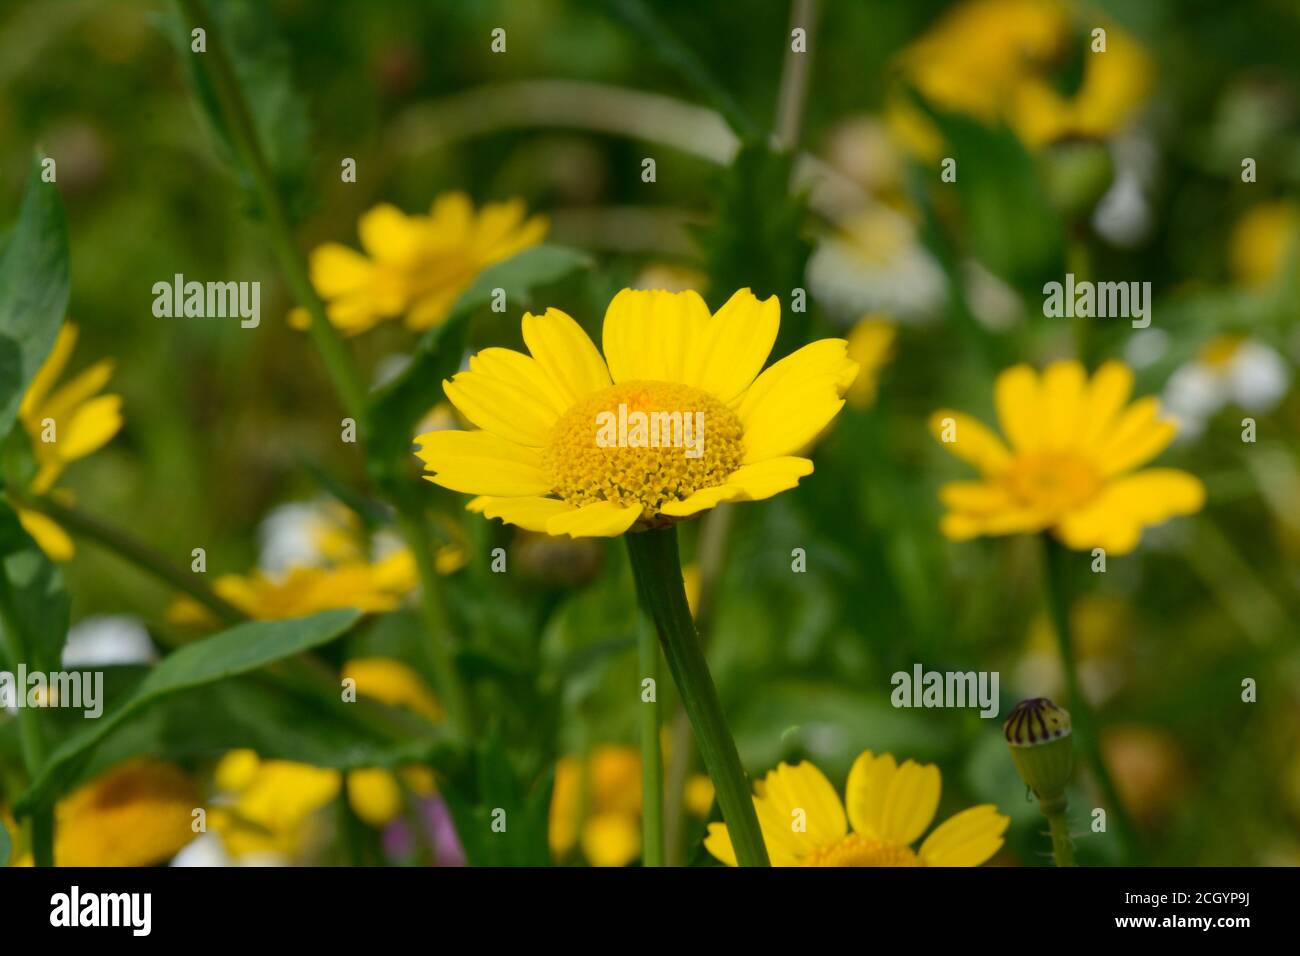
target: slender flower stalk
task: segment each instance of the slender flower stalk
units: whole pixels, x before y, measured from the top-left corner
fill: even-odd
[[[640,705],[640,735],[642,790],[642,864],[648,867],[660,867],[665,864],[664,845],[664,770],[660,741],[661,716],[658,700],[659,662],[659,649],[655,630],[646,622],[640,622],[638,628],[638,649],[641,681],[653,681],[654,694],[648,701],[643,695]]]
[[[648,616],[654,621],[670,670],[695,733],[701,755],[712,781],[738,860],[741,866],[766,866],[770,864],[751,796],[751,787],[730,732],[695,629],[684,590],[675,526],[671,526],[629,534],[626,538],[640,600]]]
[[[1044,580],[1048,610],[1057,639],[1071,715],[1080,732],[1079,744],[1103,798],[1110,806],[1109,814],[1125,857],[1131,857],[1135,846],[1136,833],[1103,759],[1100,747],[1098,725],[1082,692],[1078,676],[1069,619],[1070,593],[1068,551],[1049,536],[1044,536]]]
[[[268,164],[254,124],[223,43],[199,0],[177,0],[189,26],[203,28],[207,36],[207,52],[197,62],[211,83],[233,145],[250,174],[262,204],[269,237],[294,296],[310,317],[309,331],[345,410],[356,420],[364,420],[367,393],[341,337],[328,318],[325,306],[311,283],[306,261],[297,247],[287,207]],[[441,584],[426,550],[430,543],[423,513],[413,496],[398,494],[396,503],[407,542],[416,556],[423,595],[422,604],[431,660],[440,693],[448,703],[448,729],[454,737],[469,734],[467,696],[450,648],[451,631],[440,600]]]
[[[15,609],[12,590],[2,562],[0,565],[0,636],[6,656],[14,667],[26,659],[28,644]],[[46,749],[39,710],[24,706],[18,712],[20,746],[22,758],[29,781],[36,779],[45,761]],[[32,812],[32,846],[33,858],[36,866],[49,867],[54,865],[54,843],[55,825],[52,805],[45,805]]]

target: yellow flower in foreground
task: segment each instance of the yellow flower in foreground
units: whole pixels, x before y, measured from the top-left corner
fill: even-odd
[[[969,114],[987,124],[1005,123],[1033,149],[1070,136],[1101,138],[1118,131],[1144,101],[1152,83],[1153,68],[1149,56],[1129,35],[1110,22],[1075,23],[1068,4],[1051,0],[968,0],[944,15],[935,26],[898,57],[903,77],[938,109]],[[922,155],[937,156],[943,140],[929,119],[900,93],[892,101],[889,118],[896,134]],[[1053,81],[1071,69],[1070,60],[1081,57],[1082,78],[1076,91],[1062,92]],[[1106,31],[1106,52],[1092,52],[1091,28],[1102,25]]]
[[[92,454],[113,438],[122,426],[121,396],[97,394],[108,384],[114,368],[112,360],[101,360],[56,389],[55,385],[67,367],[78,338],[78,329],[73,323],[65,323],[60,330],[52,350],[33,379],[20,405],[19,418],[28,436],[38,469],[28,489],[36,496],[48,494],[69,463]],[[18,517],[24,528],[53,561],[68,561],[75,551],[72,540],[58,524],[43,514],[28,509],[16,508]]]
[[[362,216],[357,227],[364,254],[337,243],[328,243],[314,250],[310,258],[311,280],[325,302],[330,321],[346,334],[359,334],[386,320],[404,316],[409,329],[424,330],[441,322],[459,296],[481,270],[543,240],[548,220],[539,216],[526,219],[526,208],[521,200],[485,204],[477,213],[467,195],[456,191],[437,197],[429,215],[407,215],[389,203],[376,206]],[[302,328],[310,321],[304,311],[297,308],[291,315],[291,323]]]
[[[341,776],[338,771],[281,760],[261,760],[252,750],[236,750],[226,754],[215,769],[214,782],[223,795],[210,811],[209,818],[230,855],[271,854],[293,857],[312,841],[313,834],[311,824],[317,811],[329,804],[338,794]]]
[[[892,755],[864,752],[856,759],[850,771],[843,803],[825,774],[807,761],[793,766],[783,763],[755,784],[754,804],[773,866],[979,866],[1000,850],[1009,819],[989,803],[958,812],[932,831],[916,851],[911,846],[932,823],[940,800],[941,776],[937,766],[906,761],[899,766]],[[735,867],[736,861],[726,824],[712,823],[704,847],[718,860]]]
[[[849,358],[858,364],[861,370],[846,396],[850,405],[856,408],[865,409],[875,404],[879,380],[879,373],[892,357],[897,333],[896,325],[878,316],[867,316],[857,323],[849,332],[847,352]]]
[[[1040,375],[1026,364],[1002,371],[995,384],[995,403],[1007,445],[978,420],[957,411],[941,410],[931,415],[930,429],[951,452],[979,469],[982,480],[949,483],[940,490],[941,499],[949,510],[940,523],[944,534],[955,541],[980,536],[1052,531],[1066,546],[1080,551],[1100,547],[1113,554],[1125,554],[1137,546],[1143,528],[1202,508],[1206,496],[1202,482],[1186,471],[1164,468],[1133,471],[1158,455],[1174,439],[1175,425],[1159,418],[1159,400],[1150,396],[1129,404],[1134,373],[1118,360],[1104,363],[1089,381],[1080,362],[1064,361],[1052,364]]]
[[[797,456],[835,416],[858,369],[847,357],[844,339],[814,341],[760,373],[777,336],[780,306],[775,296],[760,302],[748,289],[739,291],[713,316],[698,293],[623,290],[610,303],[603,324],[604,359],[575,320],[557,310],[523,317],[523,338],[532,356],[501,348],[487,348],[470,359],[469,368],[443,384],[447,397],[479,431],[441,430],[417,437],[431,482],[477,496],[468,508],[530,530],[570,536],[615,536],[632,528],[665,525],[727,501],[764,499],[789,488],[814,469],[811,460]]]
[[[1229,249],[1230,266],[1235,280],[1250,285],[1267,285],[1283,275],[1286,266],[1300,239],[1300,211],[1294,203],[1287,201],[1259,203],[1246,211],[1233,228]]]
[[[58,866],[144,866],[165,862],[197,835],[192,829],[193,811],[202,804],[189,777],[177,766],[148,759],[135,759],[117,766],[78,789],[57,804],[55,858]]]

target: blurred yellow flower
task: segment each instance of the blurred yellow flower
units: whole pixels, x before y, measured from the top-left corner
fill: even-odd
[[[549,844],[555,859],[562,859],[578,847],[591,866],[620,868],[636,860],[641,851],[641,760],[639,750],[629,746],[605,744],[594,748],[585,763],[577,756],[564,756],[557,763],[549,819]],[[687,779],[684,791],[684,805],[689,812],[702,817],[708,813],[713,801],[713,786],[704,775],[692,775]]]
[[[833,420],[857,371],[842,339],[826,339],[807,345],[761,372],[777,336],[779,300],[760,301],[748,290],[740,290],[713,316],[698,293],[624,290],[611,301],[604,320],[604,358],[575,320],[557,310],[523,317],[523,338],[532,355],[489,347],[470,358],[469,368],[443,384],[448,398],[480,431],[441,430],[417,437],[431,482],[477,496],[467,507],[532,531],[577,537],[621,535],[635,525],[659,525],[697,514],[724,501],[763,499],[795,486],[814,466],[798,454]],[[685,425],[702,420],[705,424],[696,444],[686,441]],[[669,443],[659,440],[675,413],[678,424]],[[660,422],[653,440],[646,434],[645,421]],[[627,424],[640,417],[640,439]]]
[[[459,296],[481,270],[543,240],[549,224],[543,216],[528,217],[522,200],[485,204],[477,213],[469,197],[459,191],[438,196],[429,215],[407,215],[389,203],[376,206],[362,216],[357,227],[364,254],[338,243],[326,243],[310,254],[311,281],[325,302],[331,323],[350,336],[366,331],[385,320],[403,317],[409,329],[424,330],[441,322]],[[295,309],[289,319],[299,329],[311,321],[303,309]]]
[[[1149,56],[1127,33],[1103,18],[1076,20],[1070,4],[1053,0],[968,0],[947,12],[930,30],[898,56],[901,77],[937,109],[968,114],[987,124],[1004,123],[1028,146],[1034,149],[1067,137],[1105,138],[1124,126],[1147,97],[1155,72]],[[933,159],[941,155],[942,138],[932,122],[900,91],[892,97],[887,115],[895,134],[921,155]],[[1067,72],[1073,58],[1082,57],[1082,77],[1076,90],[1063,92],[1054,81]],[[1105,52],[1093,51],[1094,28],[1105,29]]]
[[[163,863],[198,835],[192,828],[194,810],[202,806],[196,789],[188,776],[177,766],[141,757],[118,765],[74,791],[56,805],[56,832],[55,859],[58,866],[144,866]]]
[[[78,329],[73,323],[65,323],[60,330],[52,350],[33,379],[20,405],[19,418],[29,438],[38,469],[28,489],[36,496],[48,494],[69,463],[92,454],[110,441],[122,426],[121,397],[113,394],[98,394],[109,382],[115,365],[110,359],[101,360],[56,389],[56,384],[68,365],[79,335]],[[48,517],[31,509],[16,508],[20,523],[52,561],[69,561],[76,551],[72,540],[58,524]]]
[[[351,660],[343,666],[342,678],[354,680],[358,695],[371,697],[391,706],[408,708],[434,722],[444,720],[445,714],[440,704],[429,690],[420,676],[411,668],[400,661],[390,658],[372,657]]]
[[[874,405],[876,399],[880,372],[892,358],[897,334],[897,326],[879,316],[866,316],[849,331],[847,357],[859,366],[860,372],[845,397],[850,405],[860,410]]]
[[[944,408],[930,417],[930,429],[949,451],[978,468],[982,480],[948,483],[939,494],[948,509],[941,522],[941,532],[954,541],[981,536],[1052,531],[1066,546],[1080,551],[1100,547],[1113,554],[1126,554],[1136,547],[1144,527],[1198,511],[1204,505],[1205,489],[1199,478],[1180,470],[1160,468],[1132,471],[1161,453],[1174,438],[1175,425],[1159,418],[1159,401],[1150,396],[1128,404],[1135,376],[1119,361],[1107,361],[1089,381],[1079,361],[1060,361],[1048,366],[1041,376],[1027,364],[1003,370],[995,384],[995,406],[1010,447],[976,418]]]
[[[1300,237],[1300,208],[1293,202],[1283,200],[1256,204],[1246,211],[1234,226],[1231,236],[1229,250],[1229,263],[1234,278],[1241,283],[1258,286],[1270,284],[1282,276]]]
[[[951,817],[932,831],[916,851],[911,846],[932,823],[940,800],[941,776],[938,767],[909,760],[898,766],[893,756],[865,751],[852,764],[843,803],[825,774],[807,761],[793,766],[783,763],[755,784],[754,805],[773,866],[979,866],[1000,850],[1009,819],[990,804],[975,806]],[[735,867],[736,858],[725,823],[712,823],[704,847],[718,860]]]
[[[339,792],[341,776],[338,771],[282,760],[261,760],[252,750],[235,750],[224,755],[214,771],[214,781],[221,794],[210,809],[209,820],[221,838],[227,852],[236,857],[258,854],[271,854],[288,858],[296,857],[312,838],[311,819],[315,813],[335,799]]]

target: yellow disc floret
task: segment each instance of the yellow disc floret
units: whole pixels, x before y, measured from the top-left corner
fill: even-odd
[[[887,842],[871,835],[852,832],[830,845],[814,852],[803,860],[803,865],[815,867],[909,867],[919,865],[918,857],[910,847]]]
[[[666,502],[685,499],[700,489],[721,486],[740,465],[744,455],[743,426],[733,410],[710,394],[688,385],[652,381],[631,381],[603,388],[574,405],[557,421],[542,459],[558,496],[577,508],[608,500],[622,507],[640,503],[643,521],[652,520]]]

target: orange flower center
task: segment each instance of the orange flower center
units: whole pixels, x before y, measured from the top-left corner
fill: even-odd
[[[920,865],[917,855],[908,847],[883,841],[876,837],[858,833],[850,833],[829,846],[821,848],[801,861],[803,866],[828,867],[908,867]]]
[[[652,519],[666,502],[685,499],[700,489],[719,486],[738,468],[744,455],[743,428],[735,412],[710,394],[687,385],[649,381],[631,381],[607,387],[578,402],[557,421],[543,459],[557,495],[576,508],[608,500],[624,507],[641,504],[643,521]]]
[[[1003,485],[1016,500],[1029,507],[1055,514],[1075,509],[1090,501],[1102,487],[1102,480],[1091,463],[1070,453],[1050,452],[1016,458],[1001,478]]]

